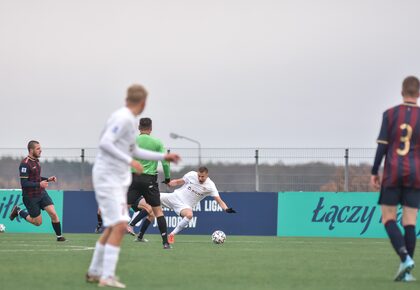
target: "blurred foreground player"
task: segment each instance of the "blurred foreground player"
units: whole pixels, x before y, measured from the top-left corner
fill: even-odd
[[[131,182],[130,167],[135,169],[137,173],[141,173],[143,169],[140,163],[132,158],[134,157],[149,160],[165,160],[177,162],[180,156],[174,154],[163,154],[140,149],[135,145],[136,133],[136,118],[144,109],[146,104],[147,92],[142,85],[134,85],[128,88],[126,100],[126,106],[113,113],[108,120],[100,138],[99,149],[93,169],[93,184],[96,198],[102,217],[105,228],[96,245],[86,278],[87,282],[98,282],[101,287],[106,286],[120,288],[126,287],[123,283],[119,282],[115,275],[120,249],[121,242],[127,227],[127,223],[129,219],[127,204],[127,189]]]
[[[52,200],[46,191],[49,182],[56,182],[57,178],[55,176],[47,177],[41,177],[41,167],[39,161],[42,151],[40,143],[37,141],[33,140],[28,143],[27,147],[29,154],[21,163],[19,167],[20,180],[22,189],[22,197],[26,210],[21,209],[17,206],[14,206],[9,217],[13,221],[18,215],[23,219],[36,226],[40,226],[42,223],[42,219],[41,210],[45,210],[51,218],[53,228],[56,234],[57,241],[62,242],[66,240],[62,235],[61,228],[61,224],[57,214]]]
[[[228,213],[237,213],[234,209],[228,207],[224,201],[222,200],[214,183],[208,176],[208,170],[205,166],[198,168],[198,172],[192,171],[184,175],[183,178],[170,181],[168,185],[172,187],[178,186],[182,186],[174,191],[173,193],[161,193],[161,201],[163,206],[173,210],[175,213],[183,218],[178,224],[176,228],[172,231],[168,237],[169,243],[174,243],[175,239],[175,235],[188,226],[193,217],[193,208],[203,199],[208,196],[212,196],[224,211]]]
[[[416,242],[416,225],[418,209],[420,205],[420,109],[417,105],[420,88],[420,82],[416,77],[410,76],[403,81],[402,89],[403,103],[384,112],[374,164],[372,169],[371,184],[376,190],[380,189],[379,203],[382,211],[382,220],[393,247],[400,258],[401,262],[394,280],[399,281],[412,281],[416,279],[410,274],[415,264],[413,259]],[[402,222],[405,232],[403,236],[397,224],[397,208],[399,204],[403,207]],[[384,155],[386,155],[382,183],[379,178],[378,171]]]

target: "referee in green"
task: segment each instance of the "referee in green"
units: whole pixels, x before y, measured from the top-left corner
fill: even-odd
[[[129,206],[135,204],[142,195],[146,202],[151,206],[157,221],[158,227],[162,237],[163,245],[163,249],[170,249],[171,247],[168,242],[167,233],[167,224],[162,209],[160,201],[160,194],[158,182],[158,173],[157,171],[158,161],[138,160],[143,165],[143,173],[140,175],[133,173],[132,185],[129,186],[127,200]],[[161,141],[158,139],[150,135],[152,131],[152,120],[149,118],[140,118],[139,125],[140,134],[135,141],[140,148],[152,151],[165,153],[166,151]],[[169,183],[170,179],[170,164],[166,161],[162,161],[162,165],[165,178],[165,183]]]

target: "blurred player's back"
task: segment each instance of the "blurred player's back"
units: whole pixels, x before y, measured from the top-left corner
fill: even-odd
[[[131,159],[132,151],[135,145],[136,131],[136,121],[135,117],[127,107],[123,107],[112,114],[107,121],[103,132],[101,138],[106,138],[110,140],[118,151],[120,151],[120,154],[110,154],[112,149],[113,148],[104,148],[100,146],[93,168],[94,176],[94,183],[101,186],[114,185],[118,186],[125,185],[129,185],[131,181],[130,168],[129,163]]]

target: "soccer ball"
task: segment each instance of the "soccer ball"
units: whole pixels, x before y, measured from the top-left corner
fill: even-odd
[[[0,233],[1,233],[5,232],[6,228],[7,227],[3,224],[0,224]]]
[[[224,232],[219,230],[215,231],[212,235],[212,239],[213,243],[218,244],[223,244],[225,242],[226,238],[226,236]]]

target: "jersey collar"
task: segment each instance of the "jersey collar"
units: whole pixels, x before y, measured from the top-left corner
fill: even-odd
[[[414,107],[418,107],[419,106],[415,103],[411,102],[403,102],[403,105],[408,106]]]
[[[26,157],[32,161],[38,161],[39,159],[31,157],[29,154],[28,156]]]

